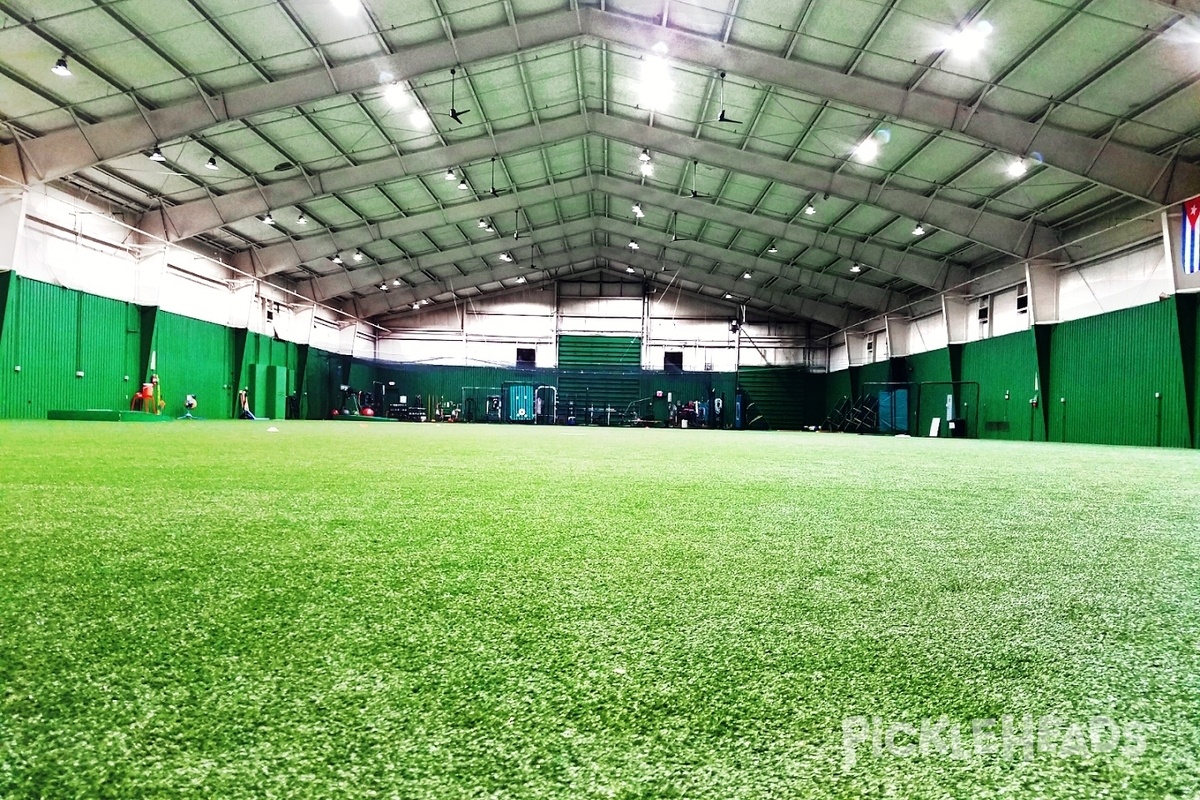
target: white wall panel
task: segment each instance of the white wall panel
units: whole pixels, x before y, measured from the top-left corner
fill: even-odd
[[[1171,266],[1163,247],[1159,245],[1132,252],[1113,259],[1075,269],[1062,270],[1059,279],[1059,321],[1067,321],[1158,301],[1161,294],[1171,294],[1174,290],[1174,280],[1171,274]]]

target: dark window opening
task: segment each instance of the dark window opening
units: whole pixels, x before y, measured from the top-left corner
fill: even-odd
[[[683,352],[679,351],[669,351],[664,353],[664,371],[668,373],[683,373]]]
[[[516,364],[517,368],[526,368],[531,369],[536,366],[536,350],[533,348],[517,348]]]

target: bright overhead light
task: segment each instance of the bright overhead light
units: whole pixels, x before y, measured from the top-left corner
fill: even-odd
[[[862,266],[855,264],[850,267],[850,272],[855,273],[860,273],[862,270]]]
[[[724,299],[729,300],[733,299],[733,295],[731,293],[727,293],[724,295]]]
[[[767,252],[773,254],[778,253],[778,249],[776,245],[774,243],[769,247]]]
[[[630,274],[631,274],[635,273],[635,269],[631,266],[627,266],[625,271]]]
[[[521,276],[516,279],[516,283],[519,284],[525,284],[527,279],[523,276]]]
[[[400,282],[399,278],[395,278],[394,280],[393,278],[393,286],[398,287],[401,285],[401,280]]]
[[[636,240],[631,239],[628,244],[628,248],[631,250],[636,251],[640,249],[640,247]]]
[[[879,141],[872,135],[861,141],[855,148],[853,153],[856,159],[863,163],[871,163],[878,157],[879,151]]]
[[[478,222],[477,227],[485,230],[489,228],[489,225],[486,220],[481,218]]]
[[[341,13],[347,15],[351,15],[357,13],[361,8],[360,0],[332,0],[333,7]]]
[[[913,230],[912,233],[913,235],[918,237],[926,235],[926,230],[923,225],[920,221]]]
[[[673,98],[675,86],[672,80],[670,67],[665,58],[667,50],[665,45],[661,42],[653,47],[653,52],[644,57],[639,85],[639,106],[650,111],[663,111],[669,106]]]
[[[635,203],[632,207],[632,211],[635,217],[639,219],[644,218],[645,216],[644,212],[640,205]]]
[[[499,254],[499,258],[502,262],[509,263],[513,262],[513,258],[511,254],[507,252],[503,252]]]
[[[341,266],[344,262],[340,255],[336,255],[331,259],[333,263]]]
[[[414,302],[411,307],[414,310],[419,310],[421,306],[419,302]]]
[[[464,177],[458,184],[458,189],[464,191],[469,190],[469,185]]]
[[[380,285],[380,289],[385,292],[388,291],[388,286],[386,282]]]
[[[408,106],[410,101],[410,97],[405,87],[400,82],[389,84],[384,91],[384,96],[388,103],[395,108],[401,109]]]
[[[742,278],[748,280],[752,279],[752,273],[748,272],[744,272]]]
[[[165,162],[166,158],[162,153],[160,146],[156,145],[152,152],[148,156],[150,160],[157,162]]]
[[[71,77],[72,73],[69,68],[66,54],[60,57],[51,69],[52,73],[61,77]]]
[[[805,215],[811,216],[816,214],[816,209],[811,203],[806,205],[803,211]]]
[[[301,226],[309,224],[306,215],[302,212],[297,216],[296,224]]]
[[[457,177],[452,169],[448,169],[444,175],[444,180],[449,181],[453,181],[457,179]]]
[[[640,165],[640,172],[643,177],[652,177],[654,173],[653,164],[650,162],[645,162]]]
[[[648,149],[644,149],[641,153],[638,158],[640,162],[647,163],[651,162],[651,156]]]
[[[432,127],[432,121],[428,113],[422,108],[416,108],[409,114],[409,120],[411,127],[415,130],[427,130]]]
[[[275,225],[275,221],[272,215],[268,212],[262,219],[262,222],[267,225]]]
[[[950,35],[947,39],[944,48],[957,58],[965,59],[977,56],[983,49],[994,28],[988,21],[978,21]]]
[[[1017,159],[1008,164],[1007,171],[1008,176],[1015,179],[1023,176],[1027,171],[1027,167],[1023,159]]]
[[[364,258],[364,254],[360,251],[356,250],[353,255],[353,260],[357,262],[361,262]]]
[[[488,232],[495,232],[495,228],[489,223],[484,229]]]
[[[219,166],[215,156],[211,156],[206,163],[205,166],[208,170],[215,171],[219,170]]]

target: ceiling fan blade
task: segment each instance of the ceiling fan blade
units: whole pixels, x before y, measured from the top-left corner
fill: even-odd
[[[717,122],[732,124],[737,125],[743,124],[742,121],[737,120],[727,116],[726,111],[722,109],[717,120]]]
[[[470,113],[470,109],[460,110],[453,108],[451,108],[449,115],[457,124],[463,124],[462,116],[466,114]]]

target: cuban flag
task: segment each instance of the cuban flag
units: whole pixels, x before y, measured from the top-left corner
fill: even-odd
[[[1184,273],[1193,274],[1200,271],[1200,198],[1195,198],[1185,202],[1183,206],[1182,233],[1182,268]]]

